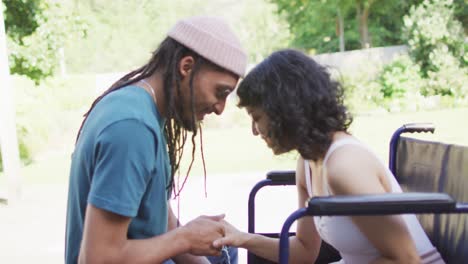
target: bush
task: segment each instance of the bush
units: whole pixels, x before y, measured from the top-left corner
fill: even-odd
[[[464,67],[461,67],[460,62],[449,51],[447,46],[440,46],[432,51],[429,56],[433,68],[427,72],[428,78],[428,86],[421,92],[425,95],[445,95],[452,96],[456,98],[465,98],[468,94],[468,68]]]
[[[378,82],[375,81],[375,74],[370,74],[365,70],[357,74],[352,74],[344,75],[340,81],[344,87],[345,97],[345,103],[349,109],[353,112],[359,112],[373,110],[379,108],[383,98],[381,91],[381,87]],[[373,67],[369,67],[370,70]]]
[[[466,61],[464,37],[465,39],[463,28],[460,22],[455,19],[452,0],[426,0],[416,7],[414,5],[410,10],[409,15],[404,17],[404,28],[403,26],[404,39],[408,42],[411,57],[420,65],[424,77],[428,77],[430,71],[435,72],[437,66],[433,61],[431,55],[435,49],[445,50],[458,60],[463,65]]]
[[[404,98],[413,97],[419,95],[421,90],[426,84],[424,79],[420,75],[420,67],[412,61],[410,57],[406,55],[399,56],[389,64],[385,66],[380,74],[378,81],[381,86],[381,90],[380,90],[385,98]]]
[[[48,79],[43,82],[39,86],[35,86],[33,81],[25,77],[13,75],[12,81],[15,88],[15,99],[16,113],[17,133],[20,156],[23,164],[28,163],[37,158],[39,154],[46,153],[52,149],[55,151],[67,150],[73,146],[77,130],[81,122],[83,113],[87,110],[95,96],[95,75],[90,75],[59,77],[55,77]]]
[[[408,55],[401,55],[393,60],[391,63],[386,65],[379,74],[377,81],[380,87],[380,91],[383,97],[382,104],[387,110],[394,111],[399,111],[403,109],[409,109],[413,110],[420,109],[422,97],[420,91],[426,86],[426,82],[420,75],[420,69],[418,65],[414,63]]]
[[[408,55],[401,55],[397,57],[390,63],[382,67],[370,64],[358,73],[343,75],[342,82],[345,88],[345,96],[346,104],[353,112],[386,111],[390,112],[411,111],[432,109],[464,106],[468,106],[467,87],[468,83],[466,69],[457,67],[457,62],[453,57],[435,53],[434,64],[440,65],[439,71],[434,73],[430,72],[429,78],[423,78],[420,69],[419,65],[412,61]],[[427,91],[438,91],[430,93]],[[447,89],[443,93],[442,89]]]

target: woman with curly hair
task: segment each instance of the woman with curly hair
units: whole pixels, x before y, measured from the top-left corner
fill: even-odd
[[[296,149],[300,155],[297,163],[296,178],[299,206],[303,207],[308,199],[313,196],[377,194],[381,193],[402,192],[401,188],[392,174],[380,159],[367,147],[348,132],[352,119],[343,103],[343,90],[340,84],[332,79],[326,69],[301,52],[293,50],[283,50],[274,53],[253,69],[240,84],[237,93],[240,99],[239,106],[245,108],[252,119],[252,131],[254,135],[260,135],[276,155]],[[291,250],[289,263],[313,263],[318,255],[322,239],[337,249],[342,257],[341,263],[443,263],[442,259],[427,237],[414,214],[405,216],[313,217],[305,217],[298,220],[296,235],[290,239]],[[230,245],[245,248],[255,254],[272,261],[278,261],[279,240],[258,235],[241,232],[226,222],[226,236],[214,242],[214,246]]]

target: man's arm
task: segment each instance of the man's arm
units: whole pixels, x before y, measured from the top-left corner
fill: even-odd
[[[221,237],[224,231],[222,226],[218,221],[223,217],[217,216],[204,216],[196,218],[183,227],[177,228],[158,236],[146,239],[127,239],[127,232],[131,218],[122,216],[100,209],[89,204],[87,208],[82,243],[79,258],[79,263],[160,263],[175,256],[185,253],[189,253],[197,255],[214,255],[219,254],[219,250],[212,247],[212,241]]]

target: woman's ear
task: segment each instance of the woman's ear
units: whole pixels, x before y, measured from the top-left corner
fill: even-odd
[[[195,63],[195,61],[193,57],[191,56],[184,56],[180,61],[179,67],[179,71],[182,77],[183,78],[184,78],[190,75],[191,72]]]

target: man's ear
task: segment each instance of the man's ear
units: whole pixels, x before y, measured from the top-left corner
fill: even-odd
[[[182,58],[179,65],[179,71],[182,77],[183,78],[184,78],[190,75],[191,72],[195,63],[195,61],[193,57],[191,56],[186,56]]]

